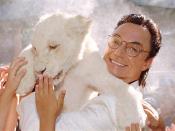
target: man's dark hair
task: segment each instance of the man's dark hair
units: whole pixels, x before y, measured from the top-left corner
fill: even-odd
[[[150,33],[151,37],[150,44],[150,48],[151,46],[150,51],[148,57],[145,59],[148,60],[150,58],[152,58],[156,56],[159,51],[161,43],[161,34],[159,29],[153,20],[150,19],[145,17],[144,15],[138,14],[128,14],[130,15],[126,15],[121,18],[117,24],[117,27],[114,28],[116,29],[121,25],[127,23],[131,23],[139,25],[144,27],[147,28],[147,29]],[[140,84],[143,88],[145,86],[146,82],[146,80],[149,69],[148,69],[144,71],[143,71],[140,76],[139,81],[139,86]]]

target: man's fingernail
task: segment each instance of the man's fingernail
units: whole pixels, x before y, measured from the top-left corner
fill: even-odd
[[[62,95],[65,95],[66,94],[66,90],[62,90]]]

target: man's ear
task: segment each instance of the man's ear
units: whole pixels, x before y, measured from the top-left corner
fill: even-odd
[[[150,59],[146,59],[144,64],[142,68],[142,71],[144,71],[150,68],[153,61],[153,58],[148,58]]]

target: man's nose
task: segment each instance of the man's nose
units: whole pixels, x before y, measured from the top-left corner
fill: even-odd
[[[126,52],[125,53],[126,46],[127,45],[123,44],[121,45],[116,49],[114,50],[114,54],[118,56],[123,56]]]

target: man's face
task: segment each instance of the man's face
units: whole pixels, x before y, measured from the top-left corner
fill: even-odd
[[[121,36],[120,37],[124,44],[120,45],[117,49],[113,49],[108,46],[106,48],[104,56],[104,59],[107,65],[107,67],[110,73],[119,78],[123,80],[128,83],[129,83],[135,80],[138,80],[140,76],[141,72],[149,68],[152,61],[152,59],[145,60],[147,59],[148,53],[150,50],[150,39],[151,37],[149,32],[146,28],[139,25],[134,24],[130,23],[126,23],[121,25],[113,32],[113,34],[115,38],[115,35]],[[140,52],[137,56],[133,57],[129,56],[126,52],[126,44],[125,42],[135,43],[139,44],[144,51],[149,51],[147,52]]]

